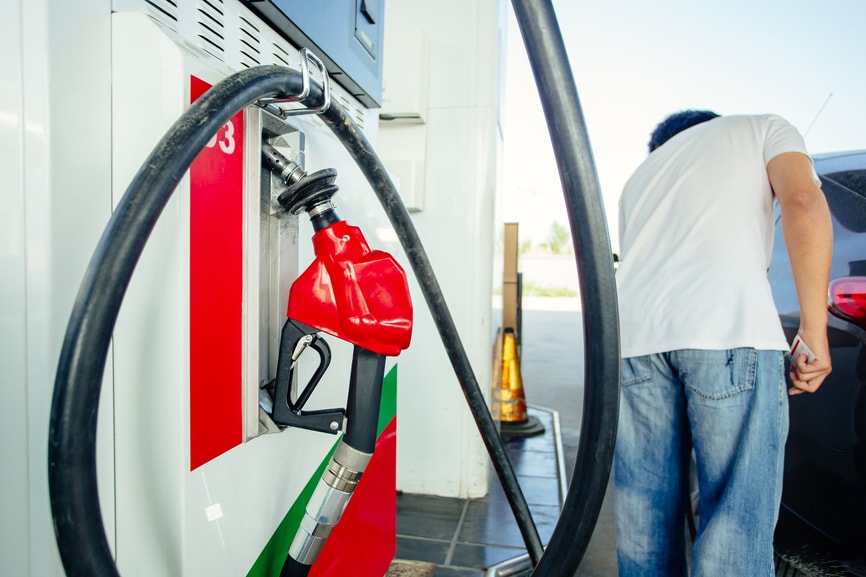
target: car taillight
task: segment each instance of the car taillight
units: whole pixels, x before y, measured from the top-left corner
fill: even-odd
[[[866,329],[866,277],[843,277],[832,280],[829,287],[829,310],[835,315],[850,321],[862,328]]]

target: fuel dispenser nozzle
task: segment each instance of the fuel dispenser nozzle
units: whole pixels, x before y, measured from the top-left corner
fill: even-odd
[[[292,543],[281,576],[289,577],[306,575],[338,521],[374,452],[386,357],[399,355],[410,344],[412,327],[412,306],[405,272],[389,253],[370,249],[360,229],[338,218],[332,198],[337,191],[335,169],[325,169],[309,174],[270,145],[263,143],[263,163],[289,186],[278,198],[279,205],[293,214],[307,213],[314,228],[313,243],[316,259],[294,282],[290,290],[286,322],[281,338],[277,375],[273,388],[273,421],[280,426],[293,426],[333,433],[343,430],[343,410],[301,411],[304,405],[330,363],[330,351],[318,332],[324,332],[353,344],[354,348],[345,417],[345,431],[307,506],[305,515]],[[310,347],[319,353],[320,363],[312,378],[293,402],[290,396],[293,369],[298,357]]]

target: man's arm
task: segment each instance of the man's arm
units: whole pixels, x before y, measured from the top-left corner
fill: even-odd
[[[799,334],[816,356],[816,360],[807,365],[805,354],[792,361],[791,378],[794,385],[789,394],[816,391],[831,371],[831,365],[827,333],[827,298],[832,248],[832,223],[824,194],[814,181],[811,160],[805,155],[794,151],[775,156],[766,166],[771,185],[781,208],[782,228],[791,264],[801,312]]]

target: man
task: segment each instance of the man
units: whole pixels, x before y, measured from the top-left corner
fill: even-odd
[[[615,463],[615,499],[619,577],[686,576],[684,532],[690,453],[694,447],[700,492],[698,532],[691,552],[693,577],[749,577],[774,575],[772,541],[781,495],[781,481],[788,418],[783,356],[788,347],[774,304],[766,274],[772,249],[774,200],[780,203],[785,241],[791,261],[801,309],[800,336],[817,357],[810,364],[802,354],[791,367],[792,394],[815,391],[830,372],[826,303],[832,245],[832,228],[827,206],[801,135],[783,118],[773,115],[721,117],[713,112],[689,110],[669,116],[653,131],[649,155],[626,184],[620,202],[620,243],[622,262],[617,272],[622,342],[622,397]]]

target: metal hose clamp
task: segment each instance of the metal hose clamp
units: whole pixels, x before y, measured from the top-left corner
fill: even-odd
[[[300,93],[294,96],[275,98],[265,98],[258,100],[256,104],[279,117],[284,118],[291,116],[297,116],[309,114],[322,114],[330,108],[331,101],[330,80],[328,72],[322,60],[306,47],[300,50],[301,58],[302,89]],[[301,108],[285,109],[280,107],[275,103],[301,102],[309,96],[311,83],[309,62],[317,67],[322,76],[322,84],[323,100],[321,105],[316,108],[305,107]]]

